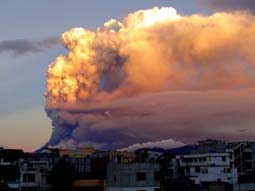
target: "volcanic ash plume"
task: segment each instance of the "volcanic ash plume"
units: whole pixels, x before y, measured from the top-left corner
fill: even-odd
[[[122,21],[110,20],[100,27],[93,31],[82,28],[74,28],[62,34],[62,40],[69,53],[58,57],[49,65],[47,73],[46,110],[53,122],[54,130],[48,145],[92,145],[96,147],[112,149],[124,147],[144,142],[158,142],[163,139],[171,139],[186,142],[190,142],[198,138],[203,138],[216,135],[223,138],[236,139],[240,133],[235,133],[238,129],[237,125],[242,122],[242,128],[247,129],[254,120],[252,113],[255,104],[253,90],[255,79],[255,16],[244,12],[222,13],[216,13],[210,16],[195,15],[187,16],[178,15],[174,8],[154,8],[149,10],[141,10],[130,14]],[[246,114],[244,118],[235,117],[233,121],[229,119],[234,116],[239,116],[240,112]],[[218,103],[225,104],[225,108],[217,107]],[[211,124],[216,124],[221,128],[212,127]],[[197,116],[194,112],[198,112],[202,116]],[[222,128],[229,128],[223,132]],[[195,125],[196,129],[190,130]]]

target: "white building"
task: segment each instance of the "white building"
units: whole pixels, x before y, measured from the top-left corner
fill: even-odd
[[[239,184],[235,184],[233,187],[233,191],[255,191],[255,183],[243,183]]]
[[[20,190],[37,190],[41,189],[41,174],[39,170],[32,167],[29,167],[25,165],[20,168],[21,172],[20,173]]]
[[[175,173],[173,174],[177,175],[177,171],[181,172],[184,176],[188,177],[192,180],[197,184],[215,182],[221,182],[226,183],[233,184],[237,182],[237,171],[234,167],[233,158],[231,151],[224,153],[212,153],[196,154],[177,156],[176,157],[175,161],[174,159],[175,169],[174,168]]]
[[[20,190],[30,190],[28,191],[37,190],[45,190],[49,189],[49,186],[46,179],[47,176],[49,171],[50,171],[51,167],[48,162],[49,161],[33,161],[25,162],[21,160],[20,163]]]
[[[158,180],[157,181],[157,176],[159,169],[159,165],[154,163],[132,163],[130,164],[109,164],[107,167],[107,175],[106,190],[109,191],[155,191],[160,190],[160,184]]]
[[[163,152],[155,151],[148,151],[148,156],[149,160],[154,161],[155,161],[161,157],[164,153]]]

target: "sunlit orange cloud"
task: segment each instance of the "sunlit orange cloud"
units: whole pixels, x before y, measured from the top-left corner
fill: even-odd
[[[116,101],[134,97],[146,94],[182,91],[189,92],[204,92],[212,90],[222,90],[229,91],[254,87],[255,77],[255,16],[246,12],[218,13],[208,16],[200,15],[182,16],[173,8],[155,8],[147,10],[142,10],[129,14],[121,21],[111,19],[94,31],[81,28],[73,28],[62,34],[62,40],[69,53],[58,57],[50,64],[47,71],[46,104],[47,113],[53,120],[53,125],[57,127],[53,136],[61,136],[61,127],[63,123],[58,121],[63,115],[67,118],[63,105],[68,104],[68,109],[81,105],[84,110],[95,104],[110,104]],[[76,119],[72,123],[73,117],[69,112],[71,127],[80,122]],[[78,118],[84,118],[82,111]]]
[[[174,8],[154,8],[149,10],[141,10],[127,16],[124,21],[110,20],[94,32],[81,28],[74,28],[62,34],[63,43],[70,51],[68,55],[61,55],[50,65],[47,74],[47,89],[46,93],[47,101],[58,102],[73,102],[81,100],[85,100],[103,92],[128,92],[134,92],[138,93],[170,90],[175,89],[213,89],[232,88],[252,85],[254,81],[254,74],[250,72],[254,68],[255,56],[254,51],[255,39],[254,33],[255,29],[254,16],[242,12],[228,13],[217,13],[210,16],[195,15],[185,16],[178,15]]]

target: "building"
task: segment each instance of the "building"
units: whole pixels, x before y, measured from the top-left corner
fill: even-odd
[[[0,179],[1,183],[4,183],[9,189],[14,190],[19,190],[20,184],[19,179],[20,181],[20,173],[19,162],[18,162],[20,159],[25,157],[25,153],[22,150],[18,149],[7,149],[1,148],[0,151]]]
[[[187,177],[191,180],[195,182],[195,184],[200,185],[204,188],[210,190],[231,190],[233,184],[236,184],[237,180],[237,172],[234,167],[233,160],[234,162],[233,155],[230,149],[229,152],[221,153],[207,153],[199,154],[181,155],[177,156],[174,160],[175,166],[175,176]],[[216,189],[216,187],[222,187],[222,189]]]
[[[20,169],[20,190],[22,191],[26,191],[41,190],[41,174],[39,169],[31,166],[27,163],[23,163],[25,164],[21,164]]]
[[[233,190],[234,191],[254,191],[255,189],[255,183],[242,183],[234,185]]]
[[[201,190],[198,185],[195,184],[194,181],[188,180],[190,179],[186,177],[184,178],[170,178],[163,181],[161,186],[163,191],[199,191]]]
[[[90,155],[96,151],[94,148],[90,147],[76,147],[75,149],[71,149],[59,148],[58,150],[60,157],[64,157],[68,156],[71,157],[78,154],[79,155],[86,156]]]
[[[135,152],[117,151],[97,151],[90,147],[79,147],[75,149],[61,149],[43,148],[39,151],[34,153],[25,153],[21,150],[0,148],[0,191],[4,186],[11,190],[20,191],[32,191],[34,190],[47,191],[51,189],[50,180],[53,167],[61,161],[67,162],[74,172],[73,179],[73,191],[80,191],[84,190],[89,191],[156,191],[162,189],[165,191],[223,191],[255,191],[255,142],[238,142],[226,143],[225,141],[211,140],[205,140],[196,145],[182,147],[181,149],[170,150],[156,149],[142,149]],[[69,171],[66,175],[70,175]],[[61,176],[64,173],[60,172]],[[62,180],[59,184],[62,185]]]
[[[19,159],[24,158],[25,156],[25,152],[24,154],[23,150],[17,149],[1,149],[0,152],[0,161],[2,162],[6,162],[13,163],[19,161]]]
[[[78,147],[74,149],[59,149],[59,154],[61,158],[63,158],[72,165],[75,170],[79,175],[80,178],[82,178],[86,176],[90,173],[91,173],[91,154],[97,151],[94,148],[90,147]]]
[[[48,161],[25,161],[21,160],[20,163],[20,191],[24,191],[23,190],[27,191],[40,190],[48,190],[50,189],[50,185],[48,183],[48,176],[51,170],[51,166],[50,166]]]
[[[53,149],[45,148],[40,150],[40,152],[30,153],[25,153],[25,156],[21,159],[19,160],[20,176],[20,190],[41,190],[45,191],[50,190],[49,177],[50,174],[52,169],[59,160],[59,154],[58,149]]]
[[[75,155],[77,156],[72,156],[69,161],[74,168],[76,172],[80,174],[91,173],[91,159],[89,155],[87,156],[79,155]]]
[[[105,180],[91,179],[77,179],[73,184],[73,191],[105,191]]]
[[[251,172],[255,170],[255,142],[242,142],[238,143],[230,143],[234,151],[234,163],[236,168],[237,168],[239,176],[240,175],[244,175]]]
[[[131,152],[121,151],[100,151],[93,153],[91,156],[91,166],[92,176],[95,178],[101,179],[105,179],[107,174],[107,165],[110,163],[116,164],[123,163],[132,163],[136,161],[136,157],[135,153]]]
[[[229,146],[233,149],[234,153],[234,164],[237,169],[238,175],[238,180],[237,184],[234,185],[234,191],[255,191],[255,142],[236,142],[232,143],[229,143]]]
[[[151,150],[153,151],[148,151],[148,155],[149,161],[156,161],[161,157],[162,157],[164,153],[163,152],[155,151]]]
[[[106,190],[109,191],[155,191],[160,190],[160,184],[158,178],[159,168],[159,164],[153,163],[133,163],[114,164],[110,163],[107,167],[107,171]]]
[[[26,153],[25,157],[23,158],[27,161],[47,161],[48,165],[48,166],[52,168],[58,161],[60,157],[59,152],[59,150],[57,149],[43,148],[45,149],[41,149],[40,152],[30,153]]]
[[[158,149],[159,151],[151,149],[149,149],[145,148],[147,149],[142,149],[138,150],[134,153],[136,153],[136,160],[139,162],[155,162],[161,158],[164,154],[165,151],[163,150]]]
[[[9,188],[14,191],[15,190],[19,190],[19,185],[20,173],[19,166],[17,164],[13,164],[5,162],[6,163],[0,163],[0,182],[3,183],[9,187],[7,188]]]
[[[208,140],[204,140],[198,141],[198,149],[195,151],[192,152],[195,153],[193,152],[199,153],[211,153],[215,152],[220,153],[225,153],[228,146],[226,142],[222,140],[206,139]]]

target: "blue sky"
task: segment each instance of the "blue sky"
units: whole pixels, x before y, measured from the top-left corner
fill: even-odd
[[[65,31],[72,27],[83,27],[93,29],[112,18],[120,19],[129,13],[141,9],[147,9],[156,6],[171,6],[176,8],[178,12],[183,14],[202,13],[207,13],[208,10],[205,10],[199,5],[197,0],[109,0],[105,1],[99,0],[88,1],[80,0],[73,1],[63,0],[58,0],[54,1],[50,0],[39,1],[27,0],[4,0],[0,2],[0,21],[1,25],[0,32],[0,42],[21,39],[36,41],[59,36]],[[0,51],[0,135],[0,146],[13,147],[18,147],[27,150],[32,150],[37,148],[44,144],[49,138],[51,131],[51,121],[47,117],[44,111],[44,101],[45,72],[48,65],[57,55],[65,53],[65,49],[59,45],[41,51],[28,53],[20,55],[15,54],[9,51]]]

